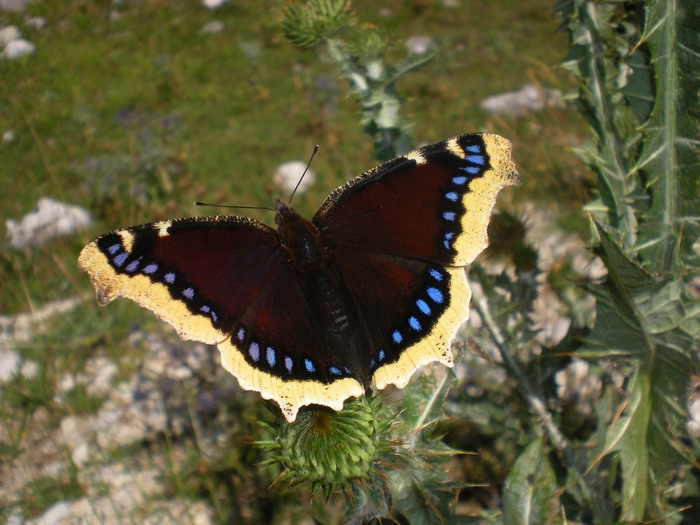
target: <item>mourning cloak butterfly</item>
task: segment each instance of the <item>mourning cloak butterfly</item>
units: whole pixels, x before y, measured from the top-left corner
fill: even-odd
[[[128,297],[174,326],[181,337],[219,346],[223,366],[238,379],[240,385],[278,403],[287,420],[293,421],[302,405],[319,404],[339,411],[348,397],[363,395],[367,388],[404,387],[418,367],[436,361],[452,367],[450,343],[469,312],[470,291],[464,269],[487,245],[487,225],[499,189],[519,183],[507,140],[494,134],[469,134],[417,149],[371,170],[343,185],[328,196],[310,222],[279,200],[275,201],[277,231],[252,219],[234,216],[200,217],[162,221],[110,232],[89,243],[79,255],[78,265],[89,273],[101,306],[118,297]]]

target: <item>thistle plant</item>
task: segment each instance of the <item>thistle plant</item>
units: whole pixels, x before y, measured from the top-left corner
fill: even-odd
[[[537,361],[526,358],[536,332],[526,314],[533,306],[526,292],[533,276],[520,270],[493,278],[473,269],[471,274],[481,285],[481,293],[475,293],[475,305],[509,376],[513,378],[535,425],[523,412],[518,413],[521,451],[507,474],[502,496],[503,514],[490,516],[495,523],[542,523],[565,519],[580,523],[623,522],[695,523],[692,509],[700,504],[698,488],[698,439],[688,434],[688,402],[700,358],[700,301],[690,291],[700,272],[697,240],[700,235],[698,176],[698,106],[700,42],[696,30],[700,20],[692,2],[599,2],[584,0],[565,0],[557,6],[570,37],[570,52],[563,66],[578,79],[578,92],[572,97],[591,127],[592,139],[575,151],[598,177],[594,199],[589,205],[594,254],[603,262],[608,275],[599,281],[579,284],[579,290],[595,297],[595,322],[583,322],[572,305],[570,331],[556,347],[539,349]],[[572,358],[585,359],[602,386],[594,414],[580,435],[565,431],[563,416],[552,393],[551,379]]]
[[[399,78],[421,67],[432,59],[432,55],[411,55],[398,64],[389,64],[384,57],[388,44],[377,29],[364,26],[359,28],[350,10],[350,2],[346,0],[313,0],[306,3],[294,3],[289,5],[284,13],[283,28],[286,36],[290,42],[301,49],[306,50],[323,47],[338,69],[340,76],[346,80],[352,92],[362,106],[360,123],[365,131],[374,140],[374,157],[381,161],[386,161],[406,152],[412,147],[411,133],[412,125],[400,114],[401,100],[396,91],[395,84]]]
[[[440,384],[414,380],[403,393],[403,409],[392,411],[374,400],[354,401],[349,415],[363,422],[350,425],[342,414],[316,416],[283,430],[276,440],[265,443],[271,461],[280,461],[284,469],[280,479],[306,481],[329,494],[342,487],[349,496],[346,517],[361,523],[380,516],[402,517],[413,523],[441,523],[455,518],[441,491],[457,489],[440,470],[426,468],[432,459],[457,453],[431,437],[431,422],[444,420],[446,414],[483,426],[518,452],[510,461],[501,494],[501,509],[481,513],[489,522],[534,524],[573,520],[579,523],[634,522],[694,523],[683,504],[700,505],[699,440],[687,433],[688,401],[700,362],[700,300],[691,294],[692,282],[700,277],[698,163],[698,107],[700,42],[697,37],[700,18],[691,0],[601,3],[588,0],[563,0],[557,7],[570,38],[570,52],[563,66],[578,79],[578,92],[572,96],[591,128],[591,140],[575,151],[598,177],[594,199],[586,206],[591,218],[592,255],[600,257],[607,275],[596,282],[547,276],[552,283],[558,280],[561,301],[569,306],[570,328],[563,340],[551,348],[539,342],[531,314],[540,287],[536,248],[523,244],[513,270],[493,277],[476,264],[469,275],[475,281],[473,305],[484,327],[477,338],[500,359],[490,365],[505,370],[506,381],[475,383],[485,392],[481,400],[458,390],[445,402],[450,381]],[[288,39],[303,49],[323,47],[362,104],[361,123],[374,140],[376,158],[387,160],[410,146],[410,126],[399,116],[400,100],[394,90],[395,79],[425,63],[430,57],[409,58],[397,67],[384,63],[385,43],[376,29],[358,29],[345,1],[319,0],[287,8],[284,24]],[[585,424],[569,429],[552,380],[574,359],[587,360],[589,375],[599,381],[601,391]],[[341,456],[321,446],[302,446],[309,437],[350,446]],[[595,315],[583,305],[585,295],[595,298]],[[321,457],[304,459],[301,450]],[[353,430],[343,438],[337,429]],[[362,440],[354,433],[363,427]]]

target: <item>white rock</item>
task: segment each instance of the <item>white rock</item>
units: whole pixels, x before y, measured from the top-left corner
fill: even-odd
[[[31,27],[38,30],[41,30],[45,28],[47,24],[46,18],[39,16],[31,17],[27,18],[26,22],[27,26]]]
[[[91,423],[91,419],[86,416],[65,416],[60,423],[60,427],[63,438],[68,448],[75,450],[90,439],[92,434]]]
[[[67,525],[95,525],[124,523],[124,517],[117,510],[113,502],[110,497],[104,497],[95,499],[83,498],[72,502],[71,507],[72,520]]]
[[[687,424],[687,428],[688,432],[691,437],[700,438],[700,397],[690,402],[688,409],[689,414],[690,418]]]
[[[228,1],[226,0],[202,0],[202,3],[205,8],[213,10],[216,9],[220,7],[225,3]]]
[[[428,36],[419,35],[410,37],[405,41],[405,46],[409,53],[416,55],[422,55],[427,53],[433,48],[434,42],[432,38]]]
[[[58,395],[66,393],[74,389],[77,385],[82,383],[82,381],[78,381],[76,375],[66,375],[58,382],[57,387]]]
[[[16,139],[16,135],[14,131],[12,130],[5,130],[7,131],[3,132],[2,139],[2,144],[7,145],[13,144],[14,143]]]
[[[86,362],[85,367],[86,373],[89,378],[87,382],[87,394],[91,396],[100,396],[109,393],[112,389],[112,380],[118,371],[118,367],[113,361],[106,357],[102,356],[96,356],[91,358]]]
[[[6,219],[6,228],[10,237],[10,244],[16,248],[26,248],[32,246],[39,246],[54,238],[64,235],[68,235],[89,225],[91,221],[90,214],[78,206],[71,206],[47,197],[41,197],[38,202],[36,209],[23,217],[21,221]]]
[[[15,12],[20,12],[25,10],[29,4],[33,2],[33,0],[0,0],[0,10]]]
[[[187,523],[194,525],[211,525],[215,523],[213,510],[200,501],[174,500],[162,500],[153,502],[148,510],[147,515],[143,521],[143,525],[179,525],[181,521],[178,516],[187,516]]]
[[[309,169],[301,180],[301,177],[307,166],[306,162],[298,161],[290,161],[279,165],[273,176],[273,182],[280,190],[284,195],[288,197],[299,182],[297,193],[303,193],[314,183],[316,176],[314,172]]]
[[[19,514],[13,513],[7,517],[7,522],[6,520],[5,525],[23,525],[26,523],[25,522]]]
[[[560,90],[540,88],[531,84],[527,84],[517,91],[513,91],[487,97],[481,101],[481,108],[485,111],[492,114],[506,114],[517,117],[523,116],[529,111],[539,111],[547,107],[563,107],[564,104]]]
[[[66,501],[59,501],[53,505],[36,520],[35,521],[36,525],[56,525],[71,515],[70,504]]]
[[[699,423],[700,423],[700,398],[698,398],[691,402],[689,406],[689,414],[691,418]]]
[[[10,43],[11,41],[16,40],[21,38],[21,34],[16,26],[7,26],[0,29],[0,47],[3,47]]]
[[[11,41],[6,45],[2,53],[2,57],[9,60],[15,60],[34,52],[35,48],[34,44],[25,39],[20,38]]]
[[[19,370],[21,360],[19,354],[13,350],[0,348],[0,382],[5,382],[12,378]]]
[[[34,361],[24,361],[22,365],[20,370],[20,374],[26,379],[31,379],[37,376],[38,370],[38,364]]]
[[[88,461],[90,456],[90,448],[87,443],[83,442],[71,452],[71,458],[73,462],[76,466],[81,467],[85,465]]]
[[[218,20],[214,20],[207,23],[202,27],[201,31],[204,33],[221,33],[224,28],[224,23]]]

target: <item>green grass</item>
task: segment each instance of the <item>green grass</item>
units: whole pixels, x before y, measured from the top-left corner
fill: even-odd
[[[120,364],[117,380],[129,378],[142,350],[126,348],[125,337],[134,322],[157,330],[161,324],[132,304],[117,302],[102,310],[95,305],[89,280],[75,265],[79,250],[91,237],[108,230],[157,219],[214,213],[191,205],[197,199],[229,204],[269,206],[276,193],[270,177],[279,162],[306,158],[316,142],[322,146],[313,166],[320,179],[308,193],[295,199],[295,205],[309,215],[335,186],[377,164],[371,157],[371,140],[362,134],[357,117],[358,109],[329,63],[313,52],[300,52],[285,42],[279,24],[282,2],[231,2],[212,14],[192,0],[126,2],[114,8],[109,0],[56,2],[46,0],[33,3],[28,13],[48,19],[44,30],[27,28],[23,14],[0,13],[0,26],[15,24],[36,46],[36,53],[17,62],[0,61],[0,132],[14,130],[16,141],[0,146],[1,219],[22,217],[43,195],[86,207],[96,218],[91,230],[23,252],[4,246],[0,249],[0,312],[7,315],[34,310],[48,301],[77,295],[90,297],[84,305],[60,319],[21,353],[41,363],[39,380],[17,379],[3,386],[0,414],[16,441],[0,446],[0,458],[22,450],[21,422],[40,406],[49,408],[58,423],[65,409],[52,402],[57,375],[78,372],[97,347]],[[559,203],[570,219],[586,197],[586,173],[567,148],[586,132],[574,111],[548,110],[522,120],[489,117],[478,108],[483,97],[534,82],[565,90],[573,84],[556,67],[566,53],[566,36],[558,31],[550,0],[463,3],[459,9],[443,9],[440,2],[373,2],[367,0],[353,2],[359,19],[378,25],[393,45],[389,57],[402,58],[404,38],[419,34],[433,36],[439,50],[435,61],[399,82],[404,114],[415,123],[415,142],[434,142],[453,135],[487,129],[511,138],[524,186],[509,192],[504,201],[544,200]],[[221,503],[233,469],[235,487],[264,486],[268,478],[247,474],[235,453],[223,463],[202,462],[198,455],[187,463],[187,480],[171,473],[172,494],[197,495]],[[57,499],[80,494],[71,482],[42,480],[27,490],[45,495],[25,500],[25,512],[35,516]],[[73,412],[88,413],[97,409],[100,403],[77,388],[68,396]],[[203,34],[200,30],[207,20],[224,21],[223,34]],[[318,93],[317,80],[326,76],[331,84],[330,94]],[[264,211],[250,214],[271,223],[273,214]],[[391,16],[381,16],[377,7],[389,9]],[[120,12],[119,20],[111,20],[110,12]],[[257,502],[259,513],[269,502]],[[567,221],[580,226],[580,217]]]
[[[0,62],[1,128],[15,130],[16,142],[4,146],[0,174],[5,194],[0,206],[0,217],[22,217],[42,194],[88,207],[97,220],[93,233],[159,218],[213,213],[191,205],[196,198],[241,205],[269,205],[276,192],[270,188],[270,175],[283,160],[306,157],[316,142],[323,148],[314,165],[322,180],[295,204],[310,213],[334,186],[376,164],[370,157],[369,142],[358,129],[355,104],[341,93],[332,101],[336,109],[328,115],[314,100],[314,83],[321,74],[336,82],[333,70],[312,52],[301,53],[285,43],[277,23],[279,4],[267,3],[268,17],[259,17],[260,4],[228,5],[212,14],[194,2],[151,2],[119,6],[120,20],[110,21],[110,2],[37,3],[30,12],[47,17],[47,28],[39,32],[25,27],[20,16],[4,15],[2,24],[15,23],[38,46],[35,54],[18,62]],[[490,119],[477,107],[483,96],[518,87],[531,80],[557,85],[562,78],[552,69],[562,58],[566,38],[558,32],[549,3],[490,2],[478,10],[429,7],[420,2],[390,8],[392,17],[378,17],[374,2],[357,2],[358,16],[380,25],[395,43],[392,55],[403,55],[402,40],[413,34],[431,34],[442,50],[431,64],[398,85],[406,101],[404,111],[416,124],[415,142],[430,141],[473,130],[488,129],[508,135],[515,144],[515,157],[526,185],[516,198],[552,192],[572,203],[581,198],[581,170],[565,147],[576,139],[559,132],[578,120],[572,113],[546,112],[521,121]],[[32,252],[32,258],[3,249],[0,279],[9,285],[0,300],[0,312],[25,311],[30,304],[88,289],[73,262],[88,233]],[[225,22],[226,28],[222,34],[201,34],[202,25],[213,18]],[[248,57],[243,48],[252,41],[261,47],[260,56]],[[164,119],[177,121],[173,131],[165,130]],[[93,161],[105,167],[99,170],[85,168]],[[256,214],[269,222],[271,213]]]

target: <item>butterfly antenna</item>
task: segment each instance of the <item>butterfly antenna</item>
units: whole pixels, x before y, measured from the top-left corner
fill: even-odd
[[[309,160],[304,171],[299,179],[290,196],[288,200],[288,204],[291,205],[291,202],[304,177],[308,171],[311,163],[313,159],[319,148],[318,143],[314,148]]]
[[[260,210],[275,211],[273,208],[257,206],[228,205],[224,205],[218,204],[195,201],[193,205],[200,206],[208,206],[221,208],[234,209],[245,209]]]

